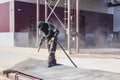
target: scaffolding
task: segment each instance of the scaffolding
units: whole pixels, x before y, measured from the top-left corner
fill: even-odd
[[[70,55],[72,47],[71,46],[71,42],[72,34],[74,34],[75,40],[75,49],[78,54],[79,50],[79,0],[44,0],[45,8],[45,21],[48,21],[53,13],[53,15],[54,15],[62,27],[63,27],[67,34],[67,46],[68,52]],[[64,22],[62,22],[55,12],[55,10],[57,6],[60,2],[64,2],[64,6],[63,4],[64,10]],[[38,24],[40,12],[39,14],[40,7],[39,4],[40,4],[40,0],[37,0],[36,4],[37,2],[37,24]],[[38,28],[36,29],[37,31],[37,44],[38,42]],[[48,14],[48,9],[50,9],[50,11]],[[54,5],[52,5],[52,4],[54,1]],[[51,8],[51,4],[52,6]]]

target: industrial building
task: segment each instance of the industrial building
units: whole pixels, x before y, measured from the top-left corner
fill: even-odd
[[[8,79],[15,80],[54,80],[120,80],[120,68],[119,70],[120,64],[120,36],[120,0],[0,0],[0,80],[10,80]],[[40,41],[42,36],[41,32],[38,28],[39,21],[43,21],[52,23],[57,29],[50,32],[55,32],[55,31],[59,32],[58,39],[58,43],[56,39],[57,38],[54,34],[55,39],[50,38],[50,46],[49,46],[45,41],[41,47]],[[53,62],[51,67],[49,64],[50,59],[53,55],[54,59],[54,64]],[[56,41],[58,45],[57,52],[56,49],[56,44],[54,45]],[[51,46],[55,48],[55,50],[48,48]],[[49,26],[48,30],[51,30],[49,23],[48,26]],[[43,25],[41,29],[43,31]],[[45,27],[46,33],[47,34]]]
[[[57,28],[60,29],[59,41],[63,44],[63,46],[69,50],[76,50],[78,53],[80,48],[98,48],[115,47],[119,47],[119,45],[114,45],[113,46],[114,41],[118,42],[117,44],[119,43],[120,20],[120,9],[119,4],[120,6],[120,1],[118,0],[5,0],[1,0],[0,3],[0,46],[8,46],[29,47],[37,47],[38,42],[40,37],[38,32],[37,25],[38,21],[47,21],[52,20]]]

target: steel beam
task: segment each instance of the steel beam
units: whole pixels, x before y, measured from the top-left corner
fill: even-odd
[[[80,38],[79,29],[79,0],[76,0],[76,34],[77,32],[76,37],[76,52],[79,53],[79,43],[80,39],[78,38]]]
[[[51,8],[51,12],[50,12],[49,16],[46,16],[46,19],[44,20],[48,21],[52,14],[53,12],[54,14],[54,11],[60,1],[61,0],[58,0],[54,6],[55,7]],[[45,14],[47,15],[47,3],[49,5],[47,1],[45,0],[45,9],[46,13]]]
[[[72,1],[68,0],[68,16],[67,14],[68,18],[68,23],[67,21],[68,25],[68,29],[67,31],[68,37],[68,53],[71,54],[71,32],[70,34],[71,26],[71,5],[70,7],[71,2]]]
[[[39,9],[40,0],[37,0],[37,3],[36,8],[37,6],[36,15],[36,25],[38,25],[39,19],[39,15],[40,15],[39,11],[40,7]],[[36,34],[37,46],[39,43],[39,38],[38,40],[39,36],[39,31],[37,26],[36,29]]]
[[[48,15],[48,11],[47,0],[45,0],[45,21],[49,21],[47,19]]]
[[[14,35],[15,29],[15,12],[14,14],[15,10],[15,5],[13,4],[15,4],[14,0],[10,2],[10,6],[9,11],[10,9],[9,13],[10,11],[10,17],[9,22],[10,20],[9,24],[10,22],[10,33],[11,31]]]
[[[53,5],[53,9],[48,2],[48,0],[44,0],[45,2],[45,21],[48,21],[52,14],[54,14],[57,19],[60,23],[64,29],[65,31],[66,29],[66,27],[65,26],[54,11],[60,1],[61,0],[57,0],[56,4],[55,5],[54,7]],[[68,18],[67,23],[67,29],[68,41],[67,39],[68,43],[68,52],[70,55],[71,49],[71,0],[67,0],[67,20]],[[76,3],[76,52],[79,52],[79,37],[80,39],[79,30],[79,0],[74,0],[76,1],[75,5]],[[39,12],[39,8],[40,0],[37,0],[37,25],[39,20],[39,14],[40,16]],[[37,44],[38,42],[38,27],[37,29]],[[48,7],[51,11],[48,15]]]
[[[47,1],[46,2],[47,6],[50,8],[51,12],[49,15],[50,15],[50,16],[47,17],[47,20],[44,21],[48,21],[51,15],[52,13],[53,13],[61,25],[64,29],[64,31],[65,29],[66,31],[65,26],[62,22],[54,11],[54,9],[55,9],[57,5],[60,0],[58,0],[53,9],[50,5],[49,5]]]

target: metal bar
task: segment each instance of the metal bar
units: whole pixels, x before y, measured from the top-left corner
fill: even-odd
[[[64,30],[66,30],[65,26],[56,14],[53,12],[56,17],[62,26],[63,26]]]
[[[11,1],[10,1],[9,14],[9,27],[10,25],[9,33],[10,31],[13,35],[13,39],[15,37],[14,33],[15,35],[15,4],[14,6],[15,2],[14,0],[13,0]],[[15,46],[15,40],[11,41],[14,43],[11,45]]]
[[[55,5],[51,10],[51,12],[47,18],[46,19],[47,22],[54,11],[56,7],[60,1],[61,0],[58,0]],[[47,0],[45,0],[45,1],[46,1]],[[48,5],[49,5],[49,4],[48,3]]]
[[[48,16],[48,8],[47,4],[48,0],[44,0],[45,2],[45,22],[47,22],[47,20],[46,20]],[[47,48],[47,42],[45,42],[45,48]]]
[[[39,8],[40,0],[37,0],[37,6],[36,4],[37,9],[36,14],[36,26],[37,24],[38,26],[39,18],[39,14],[40,16],[39,12]],[[39,35],[39,31],[37,26],[36,27],[36,33],[37,45],[39,44],[39,38],[38,40]]]
[[[66,55],[73,65],[77,68],[77,66],[72,60],[64,49],[61,44],[57,41],[57,44],[61,47],[63,51]]]
[[[35,79],[40,80],[44,80],[37,77],[24,73],[16,70],[10,70],[12,69],[8,70],[3,71],[3,75],[7,75],[8,79],[9,77],[10,72],[11,73],[15,73],[14,78],[15,76],[15,80],[19,80],[18,77],[19,76],[20,78],[20,74],[22,78],[23,76],[33,80],[37,80]]]
[[[14,35],[15,29],[15,18],[13,17],[15,17],[14,13],[15,15],[14,10],[15,9],[14,6],[15,8],[14,3],[15,3],[14,0],[10,2],[10,6],[9,11],[10,15],[8,16],[10,16],[9,20],[10,26],[10,33],[11,31]]]
[[[64,24],[67,28],[67,0],[65,0],[64,5]]]
[[[59,18],[53,10],[53,13],[60,23],[64,29],[65,30],[66,30],[65,26]],[[47,3],[48,7],[52,10],[51,6],[48,5],[48,3]]]
[[[52,0],[49,2],[49,6],[52,2]]]
[[[48,12],[47,1],[48,0],[45,0],[45,21],[47,21],[46,18],[47,20]]]
[[[79,53],[79,40],[80,42],[79,37],[80,37],[79,34],[79,0],[76,0],[76,33],[77,31],[76,38],[76,52]]]
[[[70,55],[71,49],[71,41],[70,38],[71,40],[71,35],[70,31],[71,25],[70,27],[71,23],[71,18],[70,20],[71,13],[70,0],[68,0],[68,31],[67,29],[68,33],[67,31],[68,37],[68,52]]]

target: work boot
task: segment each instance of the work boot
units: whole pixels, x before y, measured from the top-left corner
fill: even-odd
[[[48,67],[50,67],[55,66],[53,64],[49,64]]]
[[[56,65],[57,63],[56,64],[56,60],[55,58],[53,62],[52,60],[52,64]]]
[[[56,60],[53,61],[49,63],[48,62],[48,67],[51,67],[56,65],[56,63],[57,65]]]

